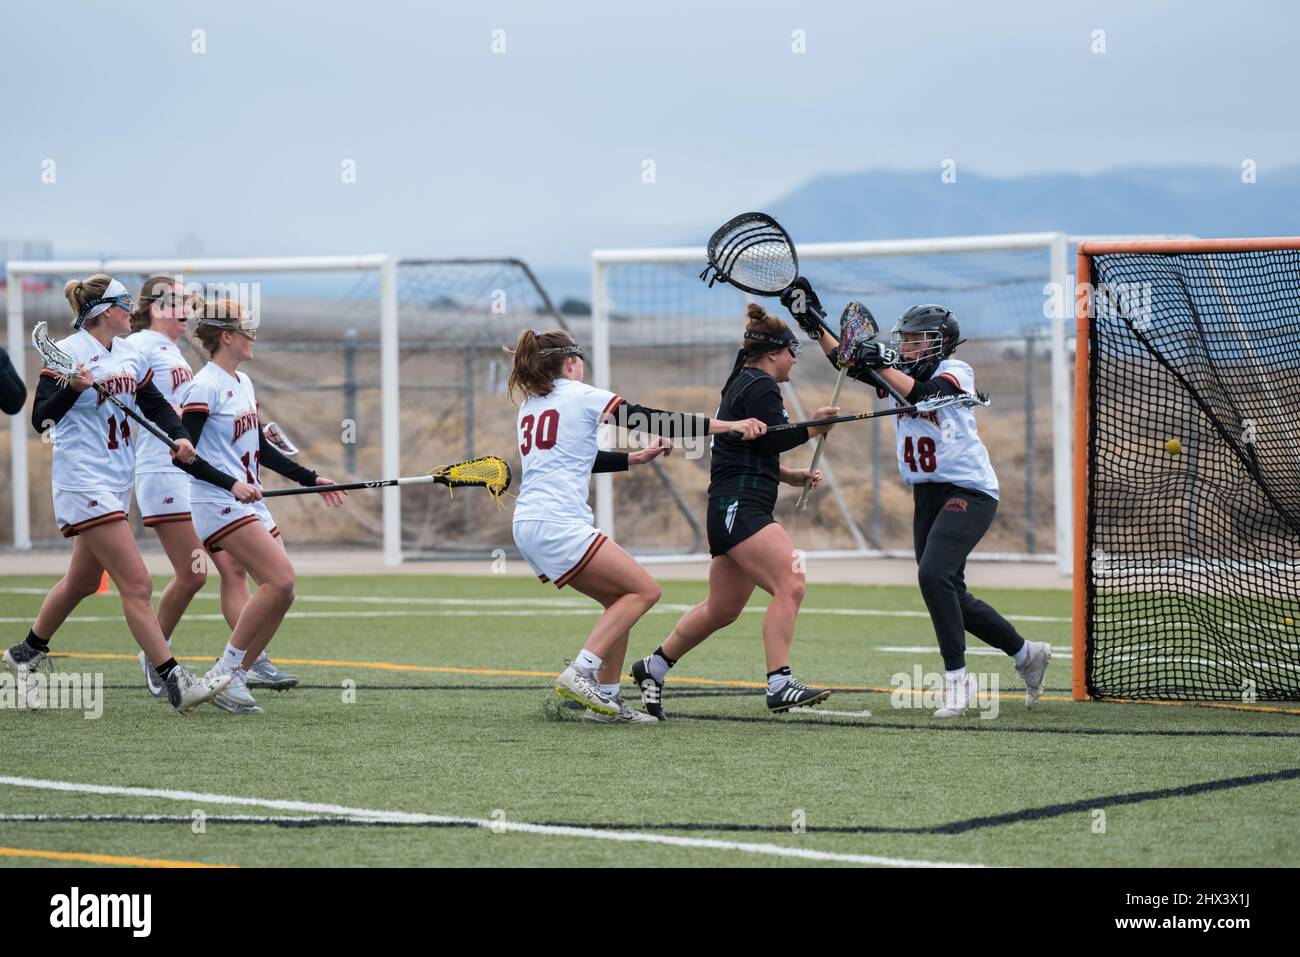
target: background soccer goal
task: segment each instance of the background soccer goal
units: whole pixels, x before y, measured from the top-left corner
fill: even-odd
[[[1087,347],[1078,349],[1075,530],[1074,698],[1300,699],[1300,358],[1300,238],[1276,239],[1143,242],[1084,242],[1078,246],[1078,330]]]

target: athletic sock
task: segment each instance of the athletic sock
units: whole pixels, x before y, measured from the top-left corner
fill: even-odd
[[[1023,666],[1028,656],[1031,644],[1027,641],[1023,641],[1020,649],[1012,656],[1014,661],[1017,666]]]
[[[792,677],[790,666],[785,666],[767,674],[768,690],[768,694],[776,694],[789,683]]]
[[[661,683],[665,681],[668,671],[677,663],[676,659],[670,659],[664,653],[662,647],[655,650],[647,659],[647,667],[652,676]]]
[[[221,657],[221,665],[224,670],[230,671],[238,668],[242,668],[242,663],[245,657],[246,650],[236,648],[232,643],[228,642],[226,648]]]
[[[574,666],[581,669],[594,671],[599,669],[603,663],[603,659],[584,648],[573,661]]]
[[[48,641],[38,637],[35,632],[29,630],[29,633],[24,642],[34,650],[43,653],[48,653],[49,647]]]
[[[605,684],[601,682],[600,687],[601,692],[605,697],[613,699],[619,696],[621,687],[621,683]]]
[[[959,679],[967,674],[966,666],[964,665],[954,670],[945,670],[945,676],[946,680],[950,678],[955,680]]]
[[[165,682],[172,671],[177,667],[177,663],[174,658],[169,658],[167,661],[157,667],[156,670],[160,678]]]

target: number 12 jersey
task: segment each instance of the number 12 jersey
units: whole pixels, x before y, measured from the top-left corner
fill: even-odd
[[[182,412],[200,411],[209,415],[196,446],[196,454],[219,470],[260,489],[258,466],[260,440],[257,403],[252,383],[248,376],[238,371],[232,376],[211,360],[183,388],[180,395]],[[229,502],[231,493],[215,485],[193,478],[191,488],[191,500],[195,502]]]

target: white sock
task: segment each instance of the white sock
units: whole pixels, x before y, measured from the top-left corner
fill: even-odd
[[[221,663],[224,669],[229,670],[242,669],[242,663],[245,656],[245,650],[235,648],[229,641],[221,659]]]
[[[650,654],[647,660],[647,667],[651,675],[659,682],[664,682],[668,673],[672,666],[664,657],[657,652]]]
[[[600,686],[601,693],[606,697],[612,699],[619,695],[621,687],[620,683],[607,684],[601,683]]]
[[[786,667],[772,674],[768,675],[768,694],[776,694],[790,682],[792,676],[790,669]]]
[[[574,666],[581,669],[594,671],[599,669],[603,663],[603,659],[584,648],[573,661]]]
[[[1030,649],[1030,642],[1024,641],[1020,650],[1012,656],[1014,661],[1017,666],[1023,665],[1027,659]]]
[[[965,677],[967,673],[967,668],[963,665],[961,668],[951,671],[945,671],[945,679],[959,680]]]

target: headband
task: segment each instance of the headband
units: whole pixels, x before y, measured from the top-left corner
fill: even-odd
[[[102,296],[88,301],[82,305],[74,322],[74,328],[79,330],[86,320],[93,318],[106,311],[119,300],[123,296],[129,297],[129,293],[125,286],[116,279],[111,279]]]

